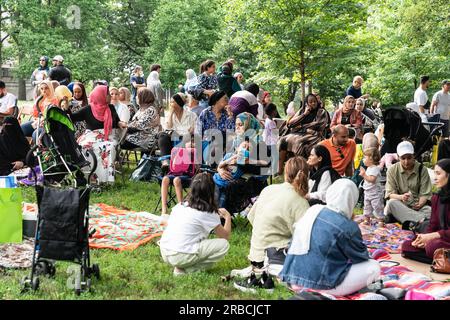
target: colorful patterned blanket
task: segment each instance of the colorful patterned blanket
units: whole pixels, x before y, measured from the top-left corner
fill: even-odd
[[[390,253],[395,254],[401,252],[401,247],[402,243],[406,240],[412,239],[414,236],[413,232],[409,231],[402,230],[400,226],[396,224],[387,224],[383,226],[377,225],[376,221],[368,224],[364,223],[364,218],[360,216],[355,219],[355,220],[359,225],[363,238],[364,242],[368,248],[379,249],[383,249]]]
[[[98,249],[106,248],[116,250],[133,250],[157,237],[161,236],[164,229],[165,224],[161,222],[160,217],[146,212],[137,212],[119,209],[105,204],[96,204],[90,206],[90,231],[95,230],[95,232],[90,240],[90,247]]]
[[[394,265],[388,260],[392,258],[384,249],[369,249],[370,256],[380,262],[381,270],[381,279],[385,288],[398,288],[417,293],[424,294],[433,298],[436,300],[450,300],[450,282],[431,281],[432,279],[423,274],[415,272],[404,266],[398,265]],[[342,297],[343,296],[333,296],[326,294],[323,295],[329,299],[338,300],[386,300],[386,298],[379,294],[370,292],[366,293],[358,293]],[[315,290],[307,290],[311,292]]]

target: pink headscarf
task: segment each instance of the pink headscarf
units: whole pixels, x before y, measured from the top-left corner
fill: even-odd
[[[107,98],[108,92],[107,86],[99,85],[94,88],[89,97],[89,101],[94,118],[104,123],[104,135],[107,140],[112,129],[112,116],[111,111],[107,102]]]

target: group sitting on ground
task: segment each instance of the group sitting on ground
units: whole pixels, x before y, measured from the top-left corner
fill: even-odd
[[[448,178],[450,173],[450,159],[439,160],[434,168],[437,194],[432,195],[432,183],[427,168],[415,158],[417,146],[407,140],[398,143],[392,162],[380,150],[384,140],[373,133],[365,133],[363,126],[374,119],[374,113],[365,106],[366,95],[361,94],[362,78],[357,76],[343,98],[343,103],[331,118],[318,94],[308,94],[300,109],[292,111],[280,128],[275,121],[280,115],[269,94],[253,82],[243,87],[233,75],[235,63],[232,59],[222,65],[217,76],[215,62],[209,59],[203,63],[198,78],[192,68],[186,71],[186,84],[168,101],[164,101],[160,76],[161,66],[154,65],[146,83],[141,67],[136,67],[130,80],[132,93],[125,87],[110,87],[101,81],[96,84],[88,96],[83,83],[71,81],[58,56],[56,69],[46,77],[46,58],[34,75],[33,81],[38,91],[31,121],[20,123],[11,114],[11,97],[4,99],[6,108],[0,104],[1,127],[0,136],[0,176],[24,167],[30,144],[40,145],[45,126],[46,112],[51,106],[63,110],[75,125],[77,144],[84,150],[92,150],[98,164],[93,178],[98,184],[114,182],[117,147],[153,155],[157,149],[162,160],[161,192],[162,214],[166,216],[167,225],[160,242],[162,259],[173,267],[175,276],[210,268],[225,257],[229,249],[232,216],[251,204],[247,217],[252,229],[249,247],[247,274],[267,272],[285,282],[294,290],[313,289],[336,295],[347,295],[362,289],[380,276],[380,265],[370,258],[357,224],[353,221],[355,208],[363,191],[363,215],[380,223],[400,222],[402,228],[418,232],[414,239],[403,243],[402,256],[431,264],[435,250],[441,248],[450,249],[450,219]],[[169,211],[168,200],[170,183],[175,186],[177,204]],[[192,163],[175,163],[183,151],[192,156]],[[433,105],[434,109],[446,99],[444,90]],[[268,185],[269,176],[285,182]],[[382,186],[382,174],[386,168],[386,185]],[[0,83],[0,92],[5,96],[4,84]],[[55,83],[50,79],[65,76]],[[187,196],[182,196],[185,188],[189,188]],[[168,113],[164,108],[166,103],[170,105]],[[200,173],[203,165],[209,169]],[[216,238],[207,239],[213,232]]]

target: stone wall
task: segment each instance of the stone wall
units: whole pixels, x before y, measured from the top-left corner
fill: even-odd
[[[19,96],[19,80],[18,79],[13,77],[12,73],[10,68],[1,68],[0,71],[0,79],[5,82],[7,90],[11,93],[17,96]],[[33,100],[33,88],[29,80],[30,79],[25,79],[26,91],[26,95],[25,100]],[[23,96],[22,99],[18,98],[23,101]]]

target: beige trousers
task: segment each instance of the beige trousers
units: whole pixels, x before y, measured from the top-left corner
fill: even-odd
[[[223,259],[229,249],[229,242],[225,239],[208,239],[202,241],[199,245],[199,249],[197,253],[181,253],[168,250],[161,248],[161,253],[163,261],[173,266],[184,270],[188,273],[199,271],[211,268],[215,263]]]

